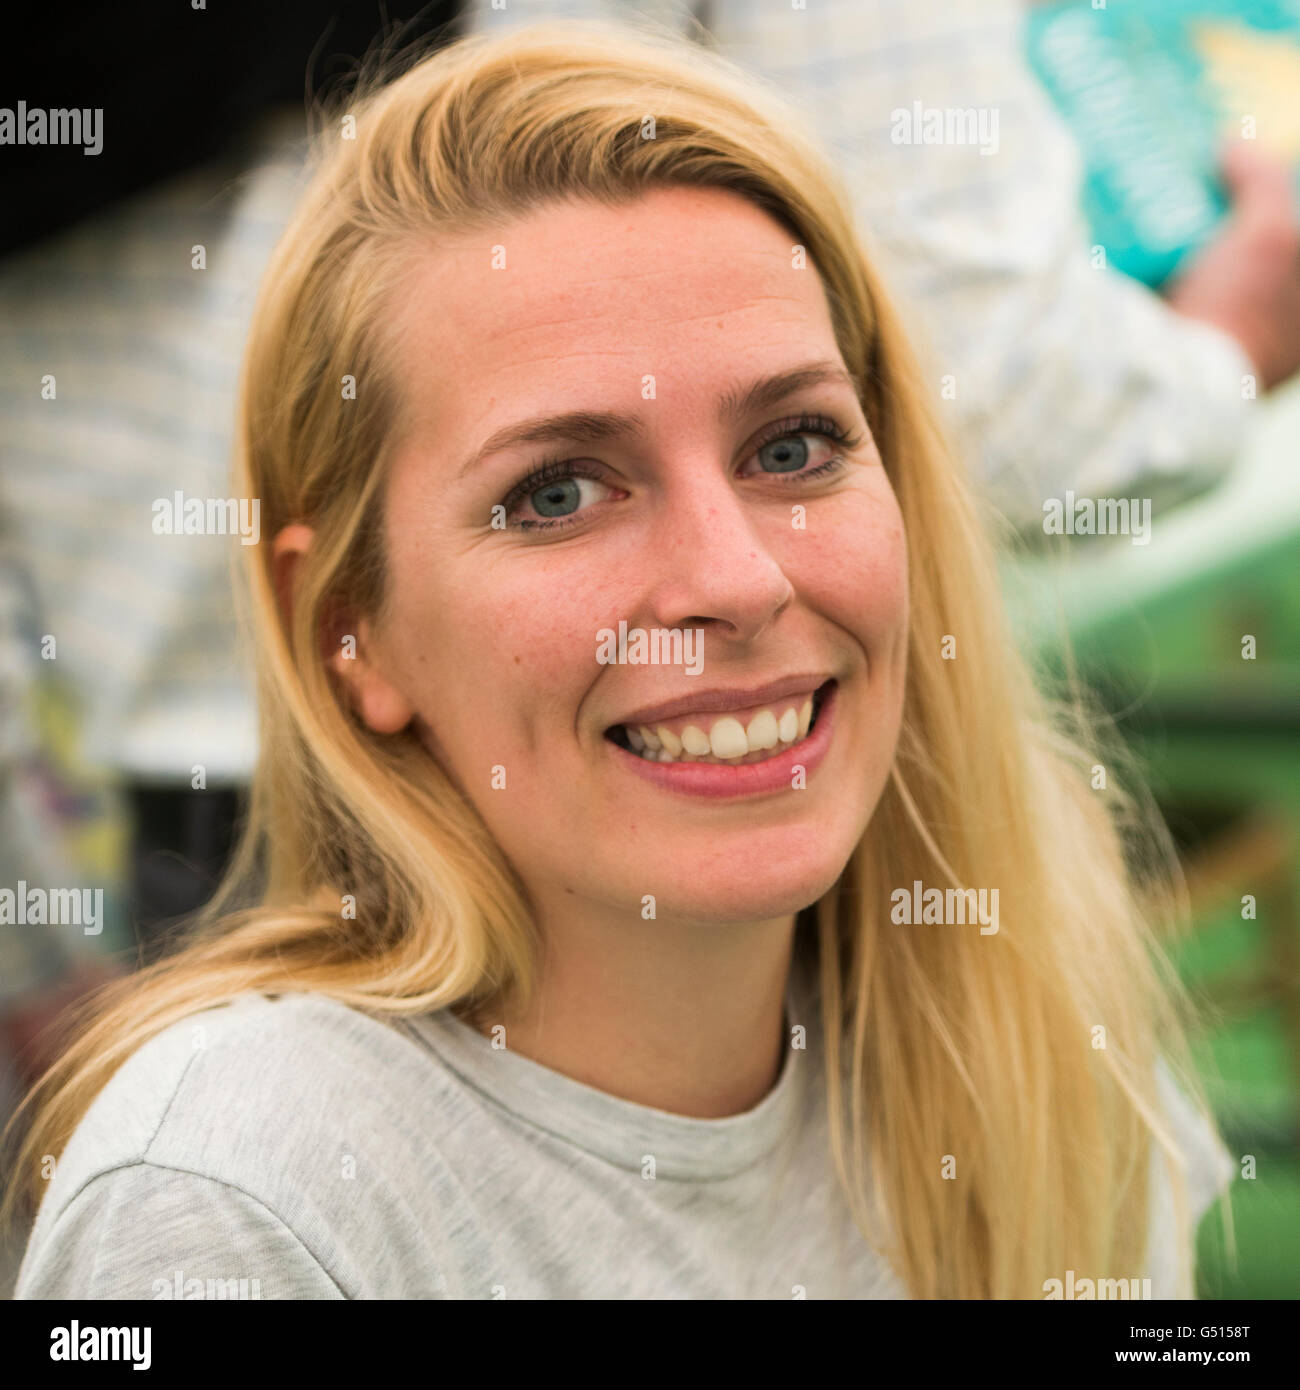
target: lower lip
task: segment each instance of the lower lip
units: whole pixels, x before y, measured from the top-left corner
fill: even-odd
[[[793,769],[801,765],[809,779],[823,759],[829,746],[839,686],[834,683],[823,699],[814,728],[806,739],[767,759],[749,764],[673,763],[651,762],[615,744],[610,744],[616,755],[637,774],[650,782],[674,792],[706,798],[736,798],[792,790]]]

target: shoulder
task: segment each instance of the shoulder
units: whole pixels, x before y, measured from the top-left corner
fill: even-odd
[[[305,1140],[317,1140],[341,1118],[375,1103],[377,1084],[386,1080],[389,1088],[422,1059],[412,1040],[391,1026],[321,995],[305,994],[269,997],[250,995],[192,1015],[166,1028],[132,1054],[96,1097],[60,1160],[56,1185],[49,1194],[56,1207],[95,1175],[139,1161],[188,1170],[222,1180],[237,1180],[244,1168],[291,1159]]]
[[[262,1299],[287,1298],[340,1299],[352,1296],[340,1282],[328,1253],[302,1237],[269,1207],[239,1188],[199,1175],[142,1161],[99,1172],[34,1229],[17,1278],[15,1300],[84,1299]]]
[[[431,1057],[404,1031],[319,994],[270,997],[250,994],[172,1024],[134,1052],[99,1093],[65,1149],[38,1213],[19,1281],[19,1296],[73,1296],[35,1292],[43,1265],[56,1283],[70,1258],[79,1261],[85,1296],[105,1296],[84,1281],[95,1250],[113,1251],[113,1285],[130,1276],[138,1298],[143,1275],[171,1278],[173,1266],[191,1246],[195,1263],[211,1245],[248,1250],[287,1287],[316,1289],[283,1296],[330,1296],[344,1261],[334,1210],[350,1202],[357,1207],[384,1182],[383,1154],[400,1162],[405,1098],[414,1093],[437,1095],[441,1077]],[[369,1158],[370,1183],[339,1185],[363,1149]]]

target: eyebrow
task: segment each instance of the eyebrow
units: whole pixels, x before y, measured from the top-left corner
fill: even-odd
[[[561,443],[578,445],[616,440],[638,440],[644,438],[644,424],[638,417],[614,412],[576,411],[524,420],[497,430],[463,463],[456,476],[462,477],[491,455],[522,444]],[[769,409],[798,392],[822,385],[848,385],[857,396],[861,396],[854,378],[840,363],[828,360],[808,363],[756,381],[746,387],[728,389],[717,398],[720,417],[733,424],[750,415]]]

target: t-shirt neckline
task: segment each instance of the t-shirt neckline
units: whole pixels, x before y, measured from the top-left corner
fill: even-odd
[[[785,996],[785,1045],[781,1069],[773,1087],[752,1109],[716,1120],[684,1116],[614,1096],[504,1048],[494,1048],[490,1040],[446,1008],[409,1020],[414,1031],[464,1083],[524,1123],[627,1170],[643,1173],[647,1157],[653,1157],[655,1178],[690,1181],[722,1180],[759,1163],[796,1129],[807,1084],[807,1049],[813,1045],[813,1027],[804,1026],[805,1047],[790,1046],[790,1026],[812,1022],[805,1015],[810,992],[796,957],[787,980]]]

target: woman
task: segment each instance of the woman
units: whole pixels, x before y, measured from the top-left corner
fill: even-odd
[[[324,126],[313,180],[267,271],[242,379],[239,495],[260,498],[263,535],[250,565],[263,727],[251,823],[227,888],[190,944],[114,990],[41,1086],[16,1172],[41,1207],[19,1282],[19,1296],[211,1296],[214,1284],[264,1297],[1042,1297],[1067,1278],[1152,1278],[1155,1293],[1190,1290],[1190,1234],[1223,1162],[1207,1122],[1165,1078],[1181,1057],[1176,990],[1155,949],[1111,793],[1093,790],[1095,753],[1069,738],[1035,691],[1002,625],[993,556],[832,173],[777,99],[704,51],[620,29],[545,26],[439,51]]]

